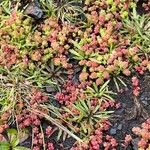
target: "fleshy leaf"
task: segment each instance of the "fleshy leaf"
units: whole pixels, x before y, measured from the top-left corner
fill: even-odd
[[[0,142],[0,150],[10,150],[10,144],[7,142]]]

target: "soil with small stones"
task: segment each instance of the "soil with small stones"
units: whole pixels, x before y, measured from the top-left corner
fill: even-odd
[[[118,93],[116,100],[120,102],[121,106],[118,110],[115,111],[114,116],[113,118],[112,116],[112,126],[109,131],[109,134],[116,138],[119,144],[118,149],[118,150],[122,150],[124,149],[121,143],[122,143],[124,139],[126,134],[128,134],[132,135],[133,139],[129,146],[128,146],[127,150],[138,150],[137,145],[139,139],[132,133],[132,128],[135,127],[140,126],[142,122],[144,122],[149,116],[150,118],[150,73],[147,73],[143,75],[145,76],[140,77],[140,88],[141,88],[139,97],[137,99],[140,104],[141,108],[142,106],[142,112],[141,110],[139,114],[138,112],[140,108],[135,109],[137,104],[134,101],[134,97],[132,93],[131,80],[132,79],[129,79],[127,80],[128,84],[127,89],[122,93]]]

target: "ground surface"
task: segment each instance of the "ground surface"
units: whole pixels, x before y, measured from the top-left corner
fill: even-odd
[[[116,150],[124,150],[124,149],[123,145],[122,145],[126,135],[131,135],[133,139],[131,141],[126,149],[129,150],[138,150],[138,142],[140,139],[139,137],[135,135],[132,131],[133,127],[137,127],[141,125],[146,119],[150,118],[150,73],[146,72],[142,75],[140,75],[137,73],[134,75],[139,79],[140,85],[140,93],[136,98],[133,94],[133,87],[131,79],[132,81],[133,74],[130,74],[129,77],[122,77],[123,81],[125,82],[127,86],[125,87],[120,87],[120,92],[117,92],[115,84],[112,82],[109,87],[112,91],[117,93],[117,95],[113,98],[117,101],[116,102],[120,103],[120,107],[117,109],[112,109],[114,112],[109,119],[111,123],[111,127],[108,131],[104,132],[104,135],[110,135],[117,140],[118,145]],[[58,131],[56,131],[49,137],[45,136],[45,142],[52,142],[54,145],[54,149],[57,150],[70,150],[75,142],[77,142],[72,138],[68,138],[64,141],[61,136],[60,140],[57,140]],[[77,60],[71,58],[67,52],[67,56],[69,60],[69,63],[78,67],[73,67],[73,71],[72,78],[73,83],[80,83],[79,78],[80,74],[82,71],[82,67],[79,65]],[[30,148],[32,147],[32,143],[33,137],[32,130],[31,126],[28,126],[29,131],[30,133],[29,138],[19,145],[24,146]],[[43,129],[43,132],[46,133],[46,130],[48,126],[54,127],[55,129],[55,126],[50,123],[43,118],[41,121],[41,125]],[[55,89],[50,86],[42,89],[44,90],[42,91],[52,94],[53,96],[57,93]],[[143,2],[139,1],[137,4],[137,11],[140,15],[146,13],[146,11],[141,7]],[[62,74],[63,74],[63,79],[67,81],[67,76],[66,74],[65,76],[63,71],[58,69],[58,73],[56,77],[56,78]],[[33,15],[28,14],[31,16],[35,19],[34,21],[35,25],[44,22],[44,18],[42,18],[38,20],[33,17]],[[61,105],[58,101],[54,100],[54,105],[60,109]],[[16,128],[16,123],[9,127]],[[105,149],[100,147],[100,150],[101,150]],[[61,87],[63,90],[63,83]],[[52,72],[53,75],[55,75],[55,71],[54,73]]]
[[[148,73],[146,73],[146,74],[140,77],[140,81],[141,93],[138,99],[140,103],[145,110],[146,114],[143,116],[142,112],[138,114],[136,113],[140,110],[136,109],[135,110],[135,105],[133,95],[132,93],[130,79],[127,79],[128,83],[127,89],[122,92],[123,93],[118,93],[117,98],[116,98],[121,104],[121,105],[120,109],[116,110],[115,113],[115,120],[113,117],[112,126],[109,132],[112,135],[121,143],[123,141],[125,134],[129,134],[133,135],[134,139],[132,143],[129,145],[128,150],[138,150],[137,145],[138,138],[133,134],[131,130],[132,130],[133,127],[140,126],[142,122],[144,122],[150,115],[150,74]],[[118,149],[123,149],[120,144],[120,148],[119,146]]]
[[[140,103],[144,108],[146,112],[146,115],[144,116],[143,117],[142,112],[138,114],[136,114],[139,110],[134,111],[136,103],[135,105],[132,91],[131,83],[131,79],[129,78],[124,78],[124,80],[126,80],[127,85],[126,89],[125,87],[121,88],[123,89],[123,92],[117,94],[116,99],[119,103],[120,101],[121,106],[120,108],[116,110],[114,114],[110,120],[111,120],[112,125],[108,133],[109,134],[116,138],[119,144],[118,148],[116,149],[121,150],[123,150],[124,149],[121,143],[122,143],[126,134],[129,134],[133,136],[133,140],[129,145],[127,149],[128,150],[138,150],[137,143],[139,140],[139,138],[133,134],[132,129],[134,127],[140,126],[142,122],[144,122],[150,115],[150,73],[145,73],[144,75],[140,76],[139,75],[140,81],[141,93],[139,97],[138,98]],[[56,150],[70,150],[75,141],[73,138],[69,138],[62,142],[62,141],[57,142],[56,137],[57,133],[53,133],[55,134],[51,137],[51,141],[56,144],[55,145]],[[21,145],[25,146],[30,147],[31,142],[31,136],[28,140],[21,144]],[[44,121],[43,123],[43,127],[46,128],[49,124],[49,123]],[[117,93],[116,88],[113,84],[112,84],[111,88],[115,90]]]

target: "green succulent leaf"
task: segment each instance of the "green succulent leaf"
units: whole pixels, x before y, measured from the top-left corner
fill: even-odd
[[[10,143],[6,142],[0,142],[0,150],[10,150]]]

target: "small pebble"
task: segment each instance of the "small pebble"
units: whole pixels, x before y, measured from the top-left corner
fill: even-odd
[[[110,134],[113,135],[117,134],[116,133],[116,129],[115,128],[111,128],[110,130]]]
[[[119,124],[117,128],[119,130],[123,129],[122,128],[122,124]]]
[[[39,6],[40,5],[36,3],[38,2],[34,3],[36,2],[33,2],[29,4],[25,10],[24,14],[25,12],[25,14],[30,16],[36,19],[41,19],[43,15],[43,11],[42,10]]]
[[[148,102],[147,101],[143,101],[142,100],[143,104],[148,105]]]
[[[55,92],[55,91],[54,87],[48,86],[46,88],[47,93],[48,92]]]

